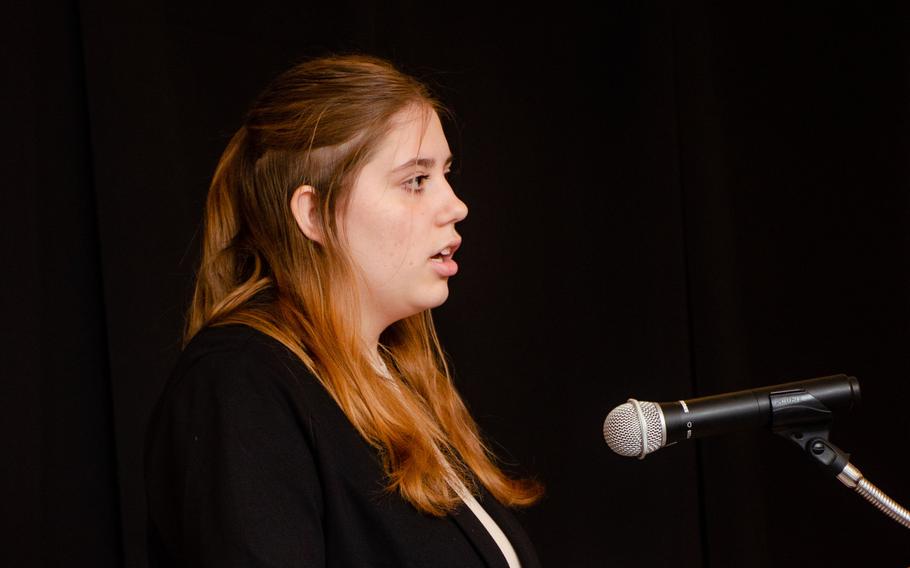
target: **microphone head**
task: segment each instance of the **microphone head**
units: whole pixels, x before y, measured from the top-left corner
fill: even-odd
[[[616,407],[607,415],[603,427],[604,438],[609,447],[615,452],[621,455],[631,457],[637,456],[641,459],[665,445],[666,441],[666,428],[663,414],[659,406],[652,402],[638,401],[630,398],[629,401]]]

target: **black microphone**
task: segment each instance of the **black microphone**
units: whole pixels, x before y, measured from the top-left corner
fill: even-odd
[[[839,374],[814,379],[685,400],[655,403],[631,399],[613,409],[605,419],[603,430],[605,440],[612,450],[624,456],[637,456],[641,459],[660,448],[684,440],[768,426],[775,430],[804,425],[829,423],[834,413],[850,411],[860,401],[859,383],[855,377]]]

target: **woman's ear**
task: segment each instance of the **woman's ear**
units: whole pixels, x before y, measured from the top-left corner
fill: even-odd
[[[312,186],[306,185],[301,185],[294,192],[291,198],[291,209],[297,224],[301,231],[309,238],[323,245],[321,226],[318,219],[318,214],[314,192],[315,190]]]

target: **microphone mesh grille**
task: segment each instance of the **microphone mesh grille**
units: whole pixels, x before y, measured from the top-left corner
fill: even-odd
[[[637,414],[632,404],[627,402],[613,409],[606,417],[603,428],[604,438],[609,447],[615,452],[624,456],[634,457],[642,455],[642,434],[641,425]],[[664,445],[664,432],[659,410],[654,402],[639,401],[647,426],[648,436],[644,453],[646,455],[658,449]]]

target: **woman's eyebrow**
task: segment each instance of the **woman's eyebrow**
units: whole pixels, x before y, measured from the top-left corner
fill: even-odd
[[[417,165],[428,169],[432,168],[436,164],[436,160],[432,158],[414,158],[395,168],[391,173],[395,173],[410,167]],[[453,156],[450,154],[443,165],[448,166],[453,162]]]

